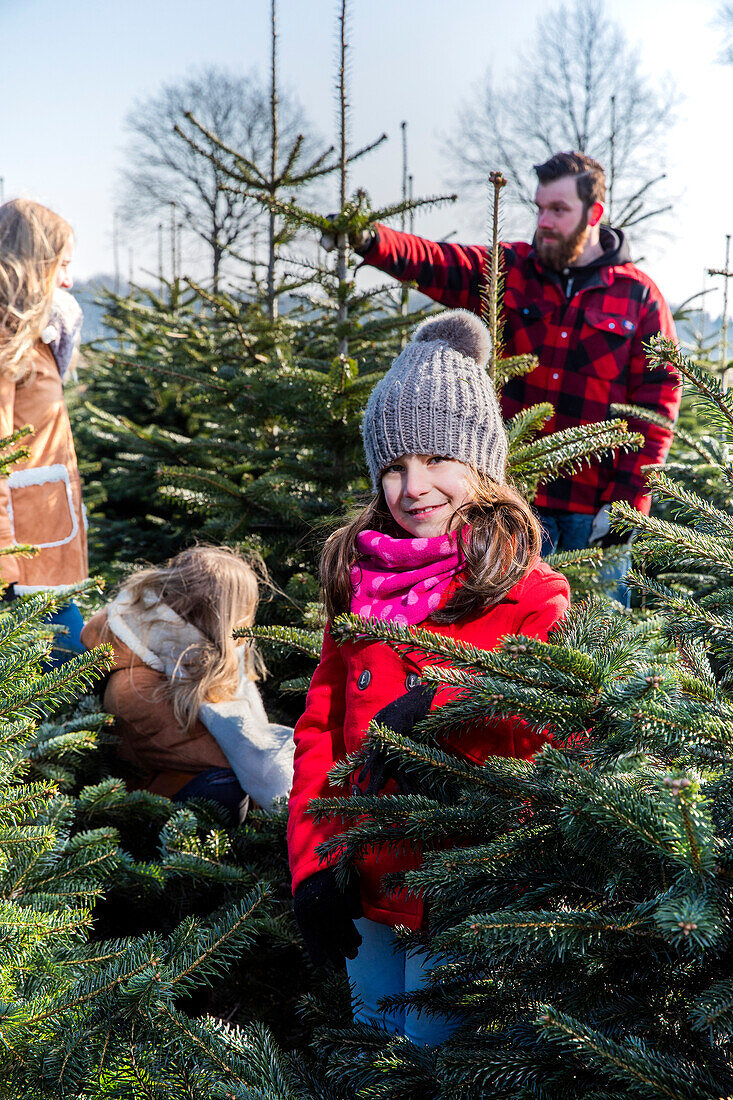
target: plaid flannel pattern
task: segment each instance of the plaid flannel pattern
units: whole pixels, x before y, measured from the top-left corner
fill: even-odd
[[[547,433],[608,419],[611,403],[635,404],[674,420],[680,407],[680,378],[669,363],[652,370],[642,344],[657,333],[674,340],[676,336],[670,310],[655,284],[630,262],[595,269],[592,278],[567,300],[559,277],[541,265],[531,245],[519,242],[504,244],[504,355],[532,354],[539,360],[536,370],[506,383],[500,398],[505,419],[538,402],[550,402],[556,412],[542,430]],[[483,247],[433,242],[379,225],[375,242],[364,256],[364,262],[402,280],[414,281],[421,292],[448,307],[481,312],[480,290],[485,281],[487,250]],[[535,506],[591,514],[609,501],[626,500],[646,514],[651,502],[644,484],[643,466],[663,464],[672,440],[672,431],[629,417],[629,429],[643,433],[645,444],[639,451],[611,456],[541,486],[535,498]]]

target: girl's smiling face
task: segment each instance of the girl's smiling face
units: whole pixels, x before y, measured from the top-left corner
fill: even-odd
[[[451,531],[462,521],[457,512],[460,507],[475,498],[469,467],[459,460],[437,455],[402,455],[382,471],[381,477],[382,487],[390,513],[399,527],[412,537],[435,537]]]

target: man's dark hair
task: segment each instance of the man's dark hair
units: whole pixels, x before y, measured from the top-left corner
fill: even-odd
[[[606,187],[604,170],[597,161],[582,153],[574,152],[564,152],[555,154],[545,162],[534,166],[539,183],[546,184],[561,178],[572,176],[576,181],[577,192],[586,211],[596,202],[605,203]]]

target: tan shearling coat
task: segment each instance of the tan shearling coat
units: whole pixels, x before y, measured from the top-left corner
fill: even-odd
[[[19,592],[77,583],[88,577],[86,527],[76,455],[59,372],[51,350],[39,340],[35,345],[29,374],[19,382],[0,378],[0,439],[29,424],[34,432],[20,444],[30,450],[29,457],[13,466],[9,476],[0,480],[0,548],[31,543],[40,550],[32,559],[11,555],[0,557],[0,575],[5,582],[13,582]]]
[[[137,774],[129,785],[171,797],[196,775],[210,768],[229,768],[230,764],[214,738],[199,720],[187,735],[175,718],[172,705],[164,699],[156,698],[157,691],[166,681],[165,675],[149,667],[108,628],[106,607],[95,614],[84,627],[80,637],[87,650],[106,642],[114,648],[115,667],[107,683],[103,701],[104,709],[116,717],[115,733],[121,739],[117,751],[120,758],[133,766]]]

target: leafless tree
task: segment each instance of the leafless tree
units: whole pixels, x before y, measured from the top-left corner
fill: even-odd
[[[531,167],[559,151],[582,151],[603,163],[608,181],[608,215],[614,226],[633,228],[636,241],[649,223],[670,208],[664,197],[664,159],[666,140],[679,96],[670,80],[658,89],[644,75],[638,51],[631,48],[622,29],[606,16],[603,0],[578,0],[571,6],[563,4],[538,20],[533,41],[519,56],[510,77],[498,83],[488,71],[481,89],[461,109],[454,136],[445,142],[457,183],[468,191],[486,196],[489,171],[500,168],[509,179],[508,200],[523,207],[532,207],[536,180]]]
[[[121,218],[131,225],[167,223],[173,206],[185,229],[205,243],[210,253],[212,286],[218,289],[222,263],[229,251],[240,248],[263,215],[261,206],[240,189],[231,189],[227,163],[223,162],[220,148],[197,132],[194,145],[176,127],[185,126],[187,112],[224,143],[255,163],[268,159],[271,151],[271,116],[270,89],[252,76],[236,76],[215,67],[162,87],[157,94],[135,104],[125,122],[130,135],[120,208]],[[302,111],[292,98],[280,93],[278,142],[285,157],[306,128]]]
[[[728,64],[733,64],[733,2],[725,2],[720,7],[715,21],[719,27],[723,30],[725,40],[719,54],[719,60]]]

